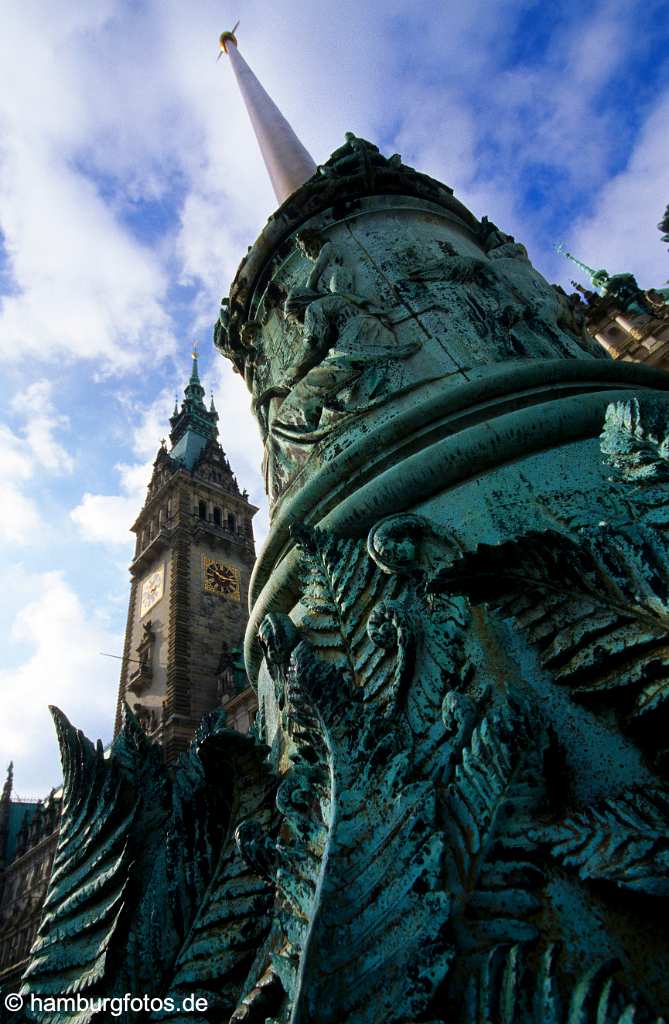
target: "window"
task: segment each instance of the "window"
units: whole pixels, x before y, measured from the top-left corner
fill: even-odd
[[[233,532],[236,530],[236,517],[231,511],[228,515],[228,529]]]
[[[200,519],[205,520],[207,519],[206,510],[206,503],[201,500],[198,505],[198,514]]]
[[[214,507],[213,512],[213,519],[215,526],[222,526],[222,516],[221,509],[217,507]]]

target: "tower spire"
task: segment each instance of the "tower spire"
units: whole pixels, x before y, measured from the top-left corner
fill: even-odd
[[[0,800],[4,802],[9,802],[11,796],[13,785],[13,762],[10,761],[8,766],[6,780],[4,784]],[[2,852],[0,849],[0,855]]]
[[[170,421],[171,457],[191,469],[209,441],[218,441],[218,414],[214,408],[207,409],[204,399],[206,393],[199,376],[197,343],[193,343],[191,373],[184,391],[184,396],[179,410],[178,401]]]
[[[190,379],[190,383],[200,384],[198,368],[198,347],[196,342],[194,341],[192,351],[192,370]]]
[[[594,287],[600,294],[604,294],[605,290],[605,286],[609,279],[609,274],[605,269],[596,270],[590,267],[572,255],[566,248],[562,242],[555,246],[555,251],[575,263],[590,279]]]
[[[235,34],[236,27],[231,31],[222,33],[220,40],[221,54],[226,53],[230,60],[278,201],[282,203],[316,172],[316,164],[278,108],[248,66],[239,52]]]

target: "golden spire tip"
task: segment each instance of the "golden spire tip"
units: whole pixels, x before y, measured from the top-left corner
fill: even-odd
[[[223,53],[228,53],[227,44],[232,43],[236,46],[238,45],[237,38],[235,33],[240,24],[239,19],[232,30],[223,32],[220,36],[219,42],[220,51],[217,58],[219,60]]]

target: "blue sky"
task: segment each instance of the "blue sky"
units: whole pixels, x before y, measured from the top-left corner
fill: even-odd
[[[187,380],[192,339],[200,340],[203,383],[213,388],[221,417],[222,441],[240,481],[263,510],[257,518],[258,535],[266,531],[258,436],[242,383],[211,349],[211,328],[239,261],[276,205],[229,66],[216,60],[218,34],[240,18],[240,49],[319,163],[353,130],[447,183],[478,216],[486,214],[525,243],[535,264],[550,279],[568,286],[573,270],[552,251],[553,242],[564,241],[588,263],[636,273],[642,286],[659,285],[669,276],[669,263],[656,226],[669,199],[669,25],[664,2],[542,3],[524,0],[306,2],[142,0],[99,0],[94,4],[26,0],[3,8],[0,73],[0,338],[2,413],[0,420],[0,623],[3,656],[0,668],[0,764],[14,758],[16,790],[22,796],[41,795],[59,780],[58,756],[46,703],[56,703],[90,736],[110,740],[119,664],[98,654],[121,651],[128,595],[129,527],[142,503],[148,472],[174,401]]]

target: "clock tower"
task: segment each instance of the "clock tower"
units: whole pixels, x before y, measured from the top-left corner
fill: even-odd
[[[248,685],[240,652],[246,623],[249,579],[255,558],[252,518],[257,509],[240,489],[218,438],[217,415],[213,400],[207,409],[194,351],[192,369],[180,408],[177,403],[170,421],[170,445],[163,441],[158,451],[144,506],[132,528],[136,536],[135,554],[130,569],[132,579],[115,729],[119,730],[123,701],[133,709],[146,732],[163,746],[166,761],[173,761],[188,745],[203,714],[221,705],[227,709],[229,725],[246,732],[256,711],[255,693]]]

